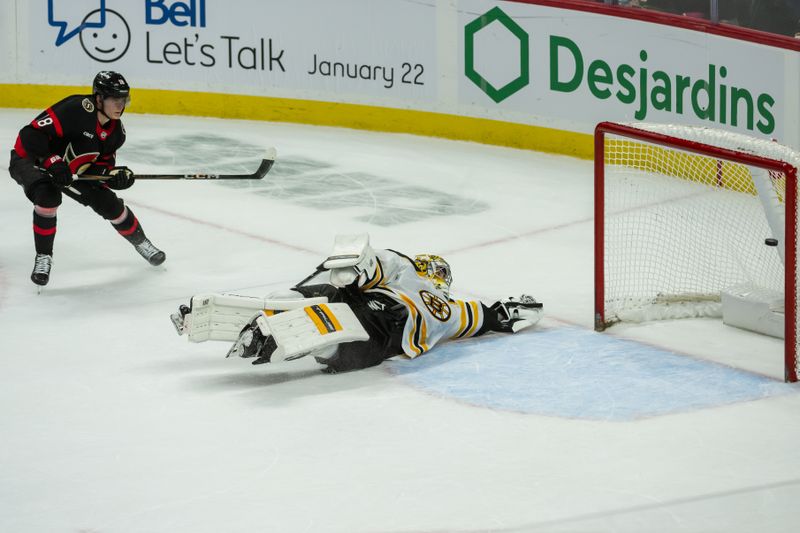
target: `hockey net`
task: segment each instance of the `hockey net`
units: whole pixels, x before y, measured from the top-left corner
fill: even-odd
[[[747,292],[777,295],[781,305],[772,307],[783,322],[782,331],[785,341],[785,380],[795,382],[800,371],[798,359],[797,286],[796,280],[797,170],[800,165],[800,154],[777,143],[720,130],[677,125],[600,123],[595,132],[595,329],[601,330],[618,321],[642,321],[722,315],[721,293],[732,287],[747,287]]]

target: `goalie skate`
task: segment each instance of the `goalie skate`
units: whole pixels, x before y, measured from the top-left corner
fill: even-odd
[[[258,364],[270,362],[272,354],[277,347],[274,338],[269,333],[265,334],[258,321],[264,321],[266,317],[262,311],[252,318],[248,324],[243,328],[238,338],[226,354],[226,358],[233,357],[249,358],[258,357],[252,364]]]
[[[175,328],[178,335],[180,336],[184,334],[189,326],[187,323],[187,318],[191,313],[189,306],[185,305],[180,305],[178,312],[170,315],[170,318]]]

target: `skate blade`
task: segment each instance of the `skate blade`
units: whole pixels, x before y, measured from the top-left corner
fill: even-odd
[[[239,337],[234,343],[227,353],[225,358],[236,357],[245,357],[246,347],[250,345],[253,341],[253,332],[249,329],[242,332]]]
[[[310,354],[312,352],[305,352],[298,354],[284,358],[283,361],[293,361],[304,357]]]
[[[182,336],[185,332],[184,316],[179,312],[178,313],[174,313],[170,315],[171,322],[175,328],[178,335]]]
[[[236,341],[226,354],[225,358],[237,357],[241,357],[244,351],[244,348],[240,342]]]

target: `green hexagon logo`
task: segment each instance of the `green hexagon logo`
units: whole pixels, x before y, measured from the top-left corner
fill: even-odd
[[[516,23],[498,7],[494,7],[465,26],[465,75],[497,104],[512,95],[527,85],[530,81],[529,70],[529,35]],[[475,34],[495,21],[503,25],[519,42],[519,75],[510,82],[498,88],[491,83],[475,69]]]

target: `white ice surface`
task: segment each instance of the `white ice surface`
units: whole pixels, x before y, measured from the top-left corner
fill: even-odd
[[[592,187],[590,162],[469,143],[318,127],[126,114],[128,143],[118,157],[140,173],[204,170],[215,160],[222,172],[249,170],[260,147],[277,146],[280,161],[263,185],[237,187],[201,182],[140,182],[122,194],[152,240],[168,254],[164,267],[151,268],[96,214],[66,199],[60,210],[52,281],[40,295],[28,279],[33,259],[30,205],[3,166],[0,174],[0,531],[5,532],[403,532],[483,531],[626,532],[791,532],[800,520],[800,398],[799,392],[619,423],[493,410],[420,390],[383,366],[358,372],[327,376],[311,361],[253,367],[243,360],[224,360],[227,344],[190,344],[175,335],[167,315],[197,292],[232,292],[260,295],[300,280],[324,258],[337,232],[370,232],[373,245],[411,253],[436,252],[450,260],[460,293],[488,300],[527,291],[546,303],[541,329],[592,326]],[[644,341],[702,361],[713,361],[781,381],[782,342],[724,327],[711,319],[617,327],[608,334]],[[31,110],[0,110],[0,138],[10,150],[19,128],[37,113]],[[532,389],[538,388],[536,374],[522,373]],[[476,381],[493,381],[476,365]]]

